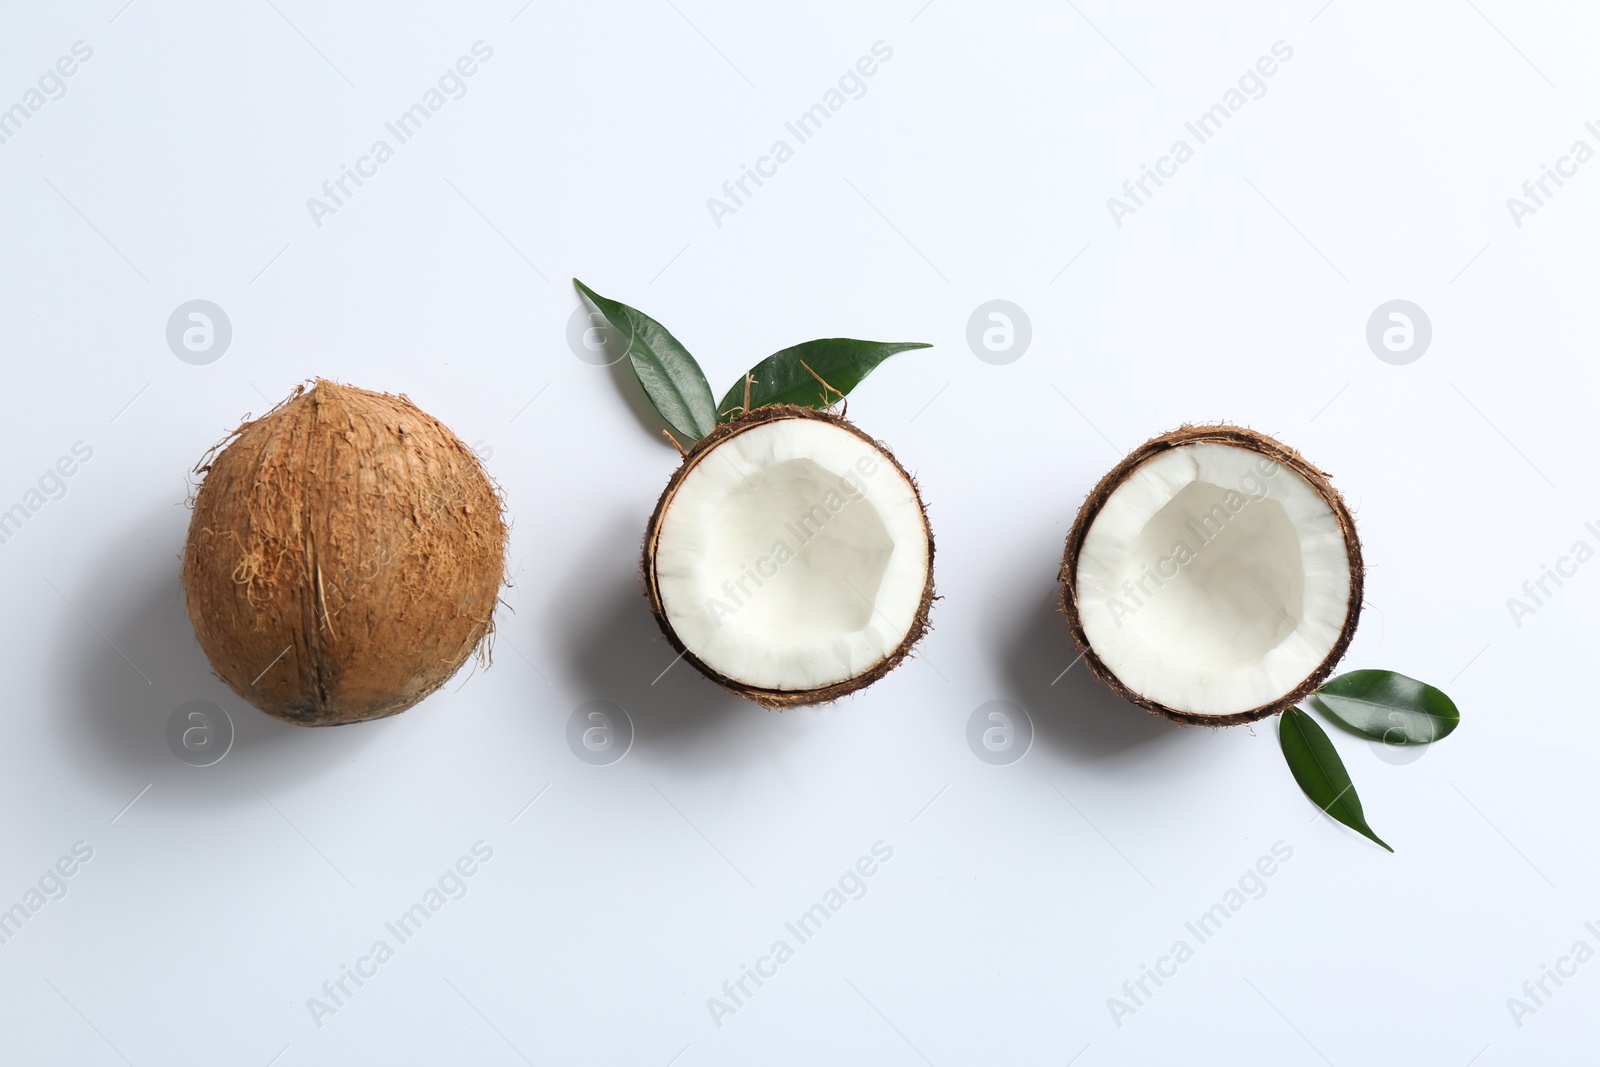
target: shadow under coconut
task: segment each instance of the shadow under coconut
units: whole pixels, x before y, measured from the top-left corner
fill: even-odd
[[[277,785],[331,771],[374,738],[383,721],[333,729],[312,729],[283,723],[250,706],[214,676],[190,626],[180,576],[180,560],[190,512],[186,508],[164,504],[121,533],[81,581],[56,584],[78,610],[65,611],[51,676],[61,679],[57,720],[64,744],[80,754],[92,780],[108,794],[125,803],[144,782],[155,786],[140,804],[168,805],[261,803],[251,783],[256,778]],[[232,724],[232,745],[218,762],[201,768],[182,761],[167,744],[167,723],[179,706],[194,700],[209,700],[224,710]]]
[[[1011,698],[1028,710],[1035,724],[1036,743],[1047,744],[1074,755],[1096,760],[1113,758],[1144,745],[1176,743],[1183,728],[1118,697],[1094,675],[1081,659],[1066,622],[1058,610],[1059,592],[1053,587],[1047,597],[1040,598],[1006,637],[1002,651],[1003,677],[1011,689]]]
[[[566,586],[550,602],[561,607],[560,615],[550,619],[550,628],[564,636],[565,652],[587,698],[611,700],[627,711],[635,726],[634,746],[645,749],[677,750],[735,724],[739,715],[760,714],[763,709],[716,686],[678,656],[660,630],[646,603],[639,576],[639,538],[646,516],[642,507],[637,524],[614,522],[606,533],[595,538],[583,564],[570,573],[587,577],[586,583]],[[582,605],[582,615],[574,619],[570,605]],[[606,576],[596,589],[594,575]]]

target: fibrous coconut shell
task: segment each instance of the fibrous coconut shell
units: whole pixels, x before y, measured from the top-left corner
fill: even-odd
[[[202,460],[182,569],[188,611],[197,638],[217,675],[245,700],[271,715],[304,726],[337,725],[392,715],[411,707],[444,684],[487,639],[505,570],[506,527],[500,498],[477,457],[454,433],[403,397],[377,393],[318,379],[262,416],[239,427]]]

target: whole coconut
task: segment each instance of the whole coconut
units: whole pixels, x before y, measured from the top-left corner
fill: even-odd
[[[382,395],[318,378],[263,416],[240,426],[202,460],[182,570],[190,620],[213,669],[236,693],[263,711],[292,723],[315,726],[345,724],[396,714],[416,704],[447,681],[488,637],[504,573],[506,531],[500,498],[475,454],[451,431],[402,396]]]

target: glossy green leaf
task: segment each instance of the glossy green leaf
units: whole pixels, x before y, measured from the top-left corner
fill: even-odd
[[[844,338],[826,338],[803,343],[780,351],[758,363],[749,372],[749,408],[776,404],[791,404],[821,409],[835,403],[850,391],[887,357],[902,351],[931,347],[924,343],[877,342]],[[719,422],[730,421],[745,411],[746,378],[742,377],[725,395],[717,409]]]
[[[1327,814],[1391,852],[1395,851],[1378,837],[1366,823],[1361,804],[1341,759],[1327,735],[1311,716],[1296,708],[1291,708],[1280,715],[1279,728],[1280,745],[1290,769],[1305,794]]]
[[[1379,670],[1358,670],[1336,676],[1310,697],[1311,705],[1340,725],[1356,733],[1390,744],[1424,744],[1443,738],[1456,728],[1460,718],[1458,709],[1448,696],[1434,687],[1400,674]]]
[[[622,337],[634,372],[656,410],[676,433],[681,444],[688,445],[708,434],[716,425],[716,411],[707,380],[695,359],[662,325],[643,313],[622,303],[600,296],[580,281],[573,279],[578,289],[592,301]]]

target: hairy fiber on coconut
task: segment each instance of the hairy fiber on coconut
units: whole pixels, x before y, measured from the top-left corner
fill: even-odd
[[[195,469],[205,477],[196,494],[181,573],[194,632],[217,675],[247,702],[288,722],[316,726],[358,722],[403,712],[443,685],[488,638],[505,568],[506,529],[500,498],[477,457],[452,431],[404,398],[317,379],[259,418],[242,424]]]

